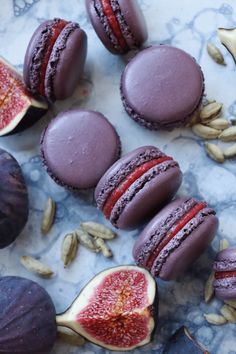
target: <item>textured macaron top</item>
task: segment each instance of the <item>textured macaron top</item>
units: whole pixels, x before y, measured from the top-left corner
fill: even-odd
[[[49,173],[58,183],[74,189],[83,189],[95,187],[101,177],[110,166],[119,158],[120,152],[120,141],[115,129],[101,113],[93,111],[77,109],[61,113],[54,119],[50,123],[43,133],[41,141],[41,150],[44,163]]]
[[[128,212],[132,202],[142,195],[143,203],[145,194],[145,207],[143,204],[143,214],[153,207],[153,205],[158,205],[158,198],[168,199],[173,192],[178,188],[181,182],[182,176],[178,163],[154,146],[143,146],[132,151],[124,156],[119,160],[106,172],[97,185],[95,192],[95,197],[98,207],[103,210],[104,215],[109,218],[113,225],[118,226],[118,221],[125,210],[129,213],[130,223],[133,218],[133,210]],[[167,183],[165,196],[157,195],[157,191],[162,185]],[[167,177],[165,173],[171,170],[171,174]],[[122,224],[126,224],[127,220],[123,220]],[[148,201],[146,201],[146,196],[148,196]],[[149,188],[151,184],[153,189]],[[137,207],[135,212],[138,213]],[[149,192],[150,189],[153,193]]]
[[[139,123],[150,129],[168,128],[184,124],[199,105],[202,98],[204,87],[204,81],[203,74],[200,67],[192,57],[183,50],[167,45],[159,45],[147,48],[136,55],[127,65],[122,75],[121,82],[121,94],[124,106],[130,116]]]
[[[24,66],[24,80],[27,87],[33,94],[44,97],[51,101],[58,99],[63,99],[71,95],[77,83],[78,79],[82,72],[87,51],[87,38],[85,32],[81,29],[77,23],[57,18],[44,22],[36,29],[30,41],[25,55]],[[67,50],[68,54],[64,53]]]
[[[206,202],[202,202],[190,197],[181,197],[183,198],[178,198],[162,209],[144,229],[134,245],[133,251],[133,255],[138,265],[145,267],[151,271],[154,275],[158,276],[162,269],[163,265],[167,262],[167,258],[204,222],[209,215],[215,215],[215,211],[207,206]],[[216,217],[214,221],[217,227],[218,224]]]
[[[141,46],[143,42],[147,39],[147,27],[142,13],[136,0],[86,0],[87,9],[90,19],[97,34],[108,50],[115,54],[123,54],[130,50]]]

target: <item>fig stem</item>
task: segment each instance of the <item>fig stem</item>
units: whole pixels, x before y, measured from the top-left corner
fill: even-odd
[[[67,327],[68,325],[67,315],[64,313],[56,315],[56,320],[57,326]]]
[[[70,329],[74,331],[79,334],[81,334],[80,331],[80,327],[77,322],[72,319],[69,317],[67,312],[64,313],[56,315],[56,323],[58,327],[65,327]]]

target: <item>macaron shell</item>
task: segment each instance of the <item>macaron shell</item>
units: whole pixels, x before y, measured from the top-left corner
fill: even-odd
[[[232,248],[232,247],[221,251],[221,252],[218,253],[213,266],[214,270],[219,272],[222,271],[236,271],[236,248]]]
[[[236,277],[230,277],[232,278],[218,279],[215,280],[213,286],[214,284],[215,293],[216,297],[223,300],[236,300]]]
[[[165,262],[162,267],[159,275],[162,280],[174,280],[187,270],[191,265],[191,264],[195,262],[208,246],[210,244],[214,237],[218,228],[218,218],[213,215],[209,215],[205,218],[204,222],[197,227],[181,244],[181,245],[170,254]]]
[[[142,51],[133,58],[126,67],[122,75],[121,82],[121,94],[125,108],[134,120],[139,120],[135,118],[135,114],[152,125],[153,129],[156,129],[155,124],[158,126],[178,125],[185,122],[196,109],[201,101],[204,88],[204,80],[202,72],[195,60],[188,54],[182,50],[168,45],[160,45],[147,48]],[[133,110],[133,117],[128,111]]]
[[[56,67],[55,76],[52,78],[53,82],[52,94],[56,100],[62,100],[72,95],[76,87],[83,72],[85,62],[87,53],[87,36],[85,32],[81,29],[77,28],[69,34],[68,38],[63,38],[66,28],[61,32],[58,38],[54,45],[52,53],[50,57],[46,73],[45,81],[46,93],[48,86],[48,78],[50,75],[53,55],[54,57],[54,52],[59,52],[61,43],[63,46],[63,41],[66,41],[65,48],[61,51],[58,62],[56,63]]]
[[[182,181],[182,174],[179,167],[175,166],[176,167],[171,167],[165,171],[159,174],[148,182],[145,185],[142,189],[137,191],[134,198],[130,201],[128,201],[124,209],[116,222],[115,226],[122,229],[130,229],[134,228],[138,226],[145,221],[155,213],[167,202],[172,199],[175,194],[180,186]],[[112,220],[112,213],[111,218]]]
[[[89,16],[89,18],[96,32],[96,33],[102,42],[103,44],[111,53],[116,54],[118,53],[117,49],[115,49],[113,44],[110,39],[106,33],[99,17],[95,9],[94,4],[94,0],[86,0],[86,4],[87,12]]]
[[[126,41],[128,44],[130,48],[136,47],[135,46],[135,44],[139,46],[141,46],[147,39],[148,35],[147,28],[144,16],[137,2],[137,0],[117,0],[122,14],[131,31],[132,35],[132,36],[127,35],[125,32],[123,33]],[[135,39],[135,43],[133,42],[133,38]]]
[[[74,110],[62,113],[52,120],[42,136],[41,149],[44,163],[50,175],[60,184],[70,188],[81,189],[93,188],[107,169],[114,163],[119,156],[120,150],[120,140],[114,128],[103,115],[98,112],[79,110]]]
[[[221,251],[218,253],[214,263],[213,268],[216,272],[224,272],[231,271],[235,272],[236,270],[236,248],[231,247]],[[223,278],[215,279],[214,284],[215,292],[216,296],[220,299],[227,300],[236,300],[236,276],[231,276],[233,277],[227,277]]]
[[[43,30],[49,25],[53,24],[53,20],[49,20],[44,22],[36,29],[31,38],[27,48],[24,60],[23,75],[24,81],[26,86],[30,89],[30,79],[31,69],[30,71],[33,55],[34,55],[34,51],[40,40],[41,39]]]
[[[175,200],[168,204],[160,211],[157,214],[147,225],[143,230],[142,232],[136,241],[134,245],[133,252],[133,256],[136,261],[137,261],[138,255],[141,253],[144,246],[149,239],[152,234],[160,227],[162,222],[163,222],[176,211],[177,208],[187,202],[190,198],[188,197],[180,197],[175,199]]]

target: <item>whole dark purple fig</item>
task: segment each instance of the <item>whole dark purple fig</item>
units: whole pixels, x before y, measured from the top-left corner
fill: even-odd
[[[55,342],[57,333],[57,328],[55,318],[55,309],[52,300],[46,291],[36,283],[30,280],[19,277],[8,276],[0,278],[0,353],[9,354],[49,354]]]
[[[18,163],[12,155],[0,148],[0,248],[3,248],[9,245],[15,240],[22,230],[26,223],[28,218],[28,195],[27,190],[24,179],[22,175],[21,169]]]

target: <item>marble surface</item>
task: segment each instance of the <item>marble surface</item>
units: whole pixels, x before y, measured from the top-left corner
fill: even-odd
[[[98,40],[86,17],[84,1],[80,0],[25,0],[1,0],[0,23],[0,31],[1,55],[21,70],[27,44],[34,29],[44,20],[58,16],[68,19],[78,21],[88,34],[89,42],[88,58],[83,79],[79,87],[71,98],[63,102],[57,102],[46,116],[32,128],[16,136],[0,138],[0,146],[11,152],[21,163],[30,195],[30,215],[28,224],[22,234],[14,244],[8,248],[0,251],[0,275],[20,275],[36,280],[47,289],[54,301],[58,312],[65,310],[80,290],[95,273],[110,266],[132,263],[131,250],[139,231],[125,232],[119,231],[119,237],[110,244],[116,256],[111,260],[106,260],[100,255],[92,254],[81,247],[77,259],[68,269],[64,269],[60,260],[60,246],[63,235],[77,226],[82,221],[90,219],[107,223],[95,207],[92,193],[85,193],[75,196],[55,184],[45,172],[40,161],[38,144],[41,132],[49,120],[59,111],[73,107],[85,107],[100,111],[105,114],[117,129],[122,141],[123,153],[144,144],[154,144],[177,159],[185,176],[179,194],[189,194],[207,200],[217,211],[220,221],[219,232],[211,248],[205,253],[188,273],[176,282],[164,283],[159,281],[160,305],[160,315],[157,332],[152,343],[144,348],[133,351],[133,353],[162,353],[164,344],[171,333],[184,323],[196,337],[207,347],[211,354],[236,354],[235,325],[229,324],[219,327],[207,325],[202,313],[218,311],[221,305],[220,301],[214,300],[210,305],[206,305],[203,300],[204,283],[210,272],[213,258],[219,246],[219,237],[226,237],[232,245],[236,243],[236,162],[231,160],[220,166],[206,157],[203,147],[203,141],[192,134],[189,129],[178,129],[171,132],[150,132],[137,125],[124,112],[119,95],[119,85],[120,75],[128,59],[114,56],[107,52]],[[217,27],[229,27],[236,26],[236,0],[200,0],[196,1],[182,0],[141,0],[141,5],[148,23],[149,37],[148,44],[169,43],[186,50],[196,58],[205,73],[207,97],[216,99],[224,103],[224,117],[236,117],[235,65],[230,55],[221,47],[227,63],[225,68],[214,63],[206,54],[206,43],[210,40],[219,45],[216,33]],[[27,272],[19,263],[19,256],[29,254],[49,264],[56,271],[56,276],[50,280],[42,280]],[[43,207],[48,196],[52,196],[57,203],[56,222],[48,236],[41,237],[40,225]],[[57,342],[53,353],[64,354],[64,353],[103,354],[110,352],[89,344],[82,348],[73,348]]]

